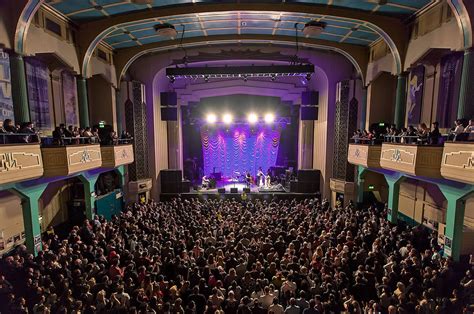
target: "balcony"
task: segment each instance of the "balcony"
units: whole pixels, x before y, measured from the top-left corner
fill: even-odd
[[[43,164],[40,146],[39,144],[2,144],[0,147],[0,185],[4,184],[33,179],[43,176]]]
[[[382,168],[405,173],[417,176],[421,176],[435,178],[441,178],[441,174],[440,169],[443,152],[443,146],[437,146],[422,145],[389,143],[383,143],[380,158],[380,164]]]
[[[99,144],[80,144],[76,145],[58,146],[45,147],[41,148],[44,164],[44,177],[63,176],[67,176],[79,172],[93,169],[101,167],[102,165],[101,149]]]
[[[474,184],[474,142],[445,142],[444,147],[441,165],[441,175],[445,178],[469,184]]]
[[[348,162],[352,164],[362,166],[368,168],[380,168],[380,158],[382,146],[380,145],[360,144],[356,144],[350,143],[348,151]]]
[[[102,167],[115,168],[124,165],[130,164],[134,162],[134,150],[132,144],[120,144],[122,145],[108,146],[101,146],[102,162]]]

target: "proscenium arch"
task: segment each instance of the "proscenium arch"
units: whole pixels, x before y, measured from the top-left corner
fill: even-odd
[[[281,45],[290,47],[294,45],[293,39],[286,36],[260,36],[251,35],[247,36],[240,36],[233,39],[229,36],[218,36],[204,37],[199,40],[193,41],[183,42],[183,46],[187,48],[192,47],[202,47],[212,45],[220,45],[240,43],[255,44],[266,44]],[[180,45],[173,41],[164,42],[146,45],[146,47],[141,46],[122,49],[115,58],[117,63],[116,67],[118,78],[118,83],[123,78],[126,72],[133,62],[142,56],[152,53],[172,50],[175,49],[180,49]],[[337,47],[336,43],[330,46],[316,43],[314,40],[302,39],[299,44],[304,47],[337,52],[347,58],[352,64],[361,78],[363,85],[365,80],[365,75],[368,59],[368,52],[365,47],[358,47],[353,49],[360,49],[358,55],[353,55],[344,49]],[[219,39],[222,37],[228,39]],[[219,37],[213,39],[213,37]]]
[[[407,26],[398,19],[385,16],[371,14],[366,12],[329,6],[310,5],[291,3],[284,3],[271,5],[273,10],[268,10],[268,4],[256,3],[239,3],[205,4],[199,4],[184,4],[169,8],[162,8],[158,10],[151,10],[136,12],[124,15],[115,16],[110,18],[84,24],[79,37],[80,45],[87,48],[83,53],[82,75],[87,77],[88,73],[88,65],[94,51],[99,43],[107,36],[116,30],[118,27],[141,22],[151,21],[169,16],[174,16],[201,13],[244,11],[281,12],[315,14],[338,18],[346,19],[359,22],[379,34],[385,41],[391,50],[394,61],[397,74],[402,73],[402,57],[400,53],[405,53],[405,48],[408,38]],[[191,8],[194,12],[189,12]]]

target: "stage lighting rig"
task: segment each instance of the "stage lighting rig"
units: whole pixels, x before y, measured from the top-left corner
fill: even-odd
[[[275,121],[275,117],[274,114],[270,113],[266,113],[268,114],[265,114],[264,119],[265,123],[270,124],[274,122]]]
[[[248,122],[251,124],[256,124],[254,123],[258,122],[258,118],[257,114],[253,113],[250,113],[247,118]]]
[[[216,123],[217,121],[217,116],[215,114],[209,113],[211,114],[207,114],[206,119],[207,123],[212,124]]]
[[[227,113],[223,115],[222,121],[226,124],[231,124],[233,120],[233,116],[231,114]]]

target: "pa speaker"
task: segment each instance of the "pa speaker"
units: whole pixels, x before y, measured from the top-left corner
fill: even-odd
[[[319,102],[319,92],[315,91],[304,91],[306,92],[302,92],[301,99],[301,104],[304,106],[318,106]]]
[[[178,119],[177,108],[175,107],[162,107],[161,110],[161,120],[164,121],[177,121]]]
[[[246,194],[250,193],[250,188],[243,188],[243,192],[248,193]]]
[[[238,193],[238,188],[231,188],[230,191],[230,193]]]
[[[168,106],[173,106],[173,107],[177,106],[177,93],[175,92],[161,92],[160,94],[161,106],[167,107]]]
[[[218,191],[219,194],[224,194],[225,192],[225,188],[219,188]]]
[[[300,107],[301,115],[301,120],[318,120],[318,107],[312,106],[302,106]]]

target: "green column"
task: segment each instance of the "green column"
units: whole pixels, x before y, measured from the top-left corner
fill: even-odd
[[[100,174],[94,174],[84,173],[78,177],[80,179],[84,186],[85,213],[87,219],[92,219],[95,214],[95,203],[96,199],[95,188],[95,184]]]
[[[387,206],[389,210],[387,216],[388,221],[394,224],[397,223],[398,217],[399,191],[400,189],[401,177],[394,177],[386,175],[385,176],[386,180],[388,184],[389,191],[388,192],[388,202]]]
[[[461,119],[464,118],[469,119],[474,118],[474,88],[473,84],[474,74],[474,50],[471,48],[466,50],[465,49],[462,71],[458,105],[457,118]]]
[[[79,110],[80,126],[82,127],[86,127],[90,126],[89,115],[88,95],[87,88],[87,82],[85,78],[81,76],[76,77],[77,84],[78,104]]]
[[[12,85],[12,95],[15,119],[15,123],[27,122],[31,120],[29,109],[28,101],[27,84],[25,67],[24,58],[20,55],[14,55],[10,57],[10,66]]]
[[[364,129],[365,131],[366,125],[367,105],[367,88],[365,87],[363,87],[362,92],[361,103],[360,101],[361,108],[361,112],[359,125],[359,129],[363,131]]]
[[[365,169],[364,167],[360,166],[358,166],[357,169],[358,176],[357,185],[357,203],[363,203],[364,185],[365,180],[362,175]]]
[[[394,123],[398,128],[403,127],[405,123],[406,100],[407,78],[407,73],[403,73],[398,75],[397,83],[396,96],[395,110]]]
[[[30,187],[26,187],[19,185],[15,188],[14,192],[20,196],[22,200],[22,207],[24,224],[25,234],[25,240],[28,251],[36,255],[42,248],[41,239],[41,230],[39,218],[39,201],[47,185],[48,184],[41,184],[39,185]]]

